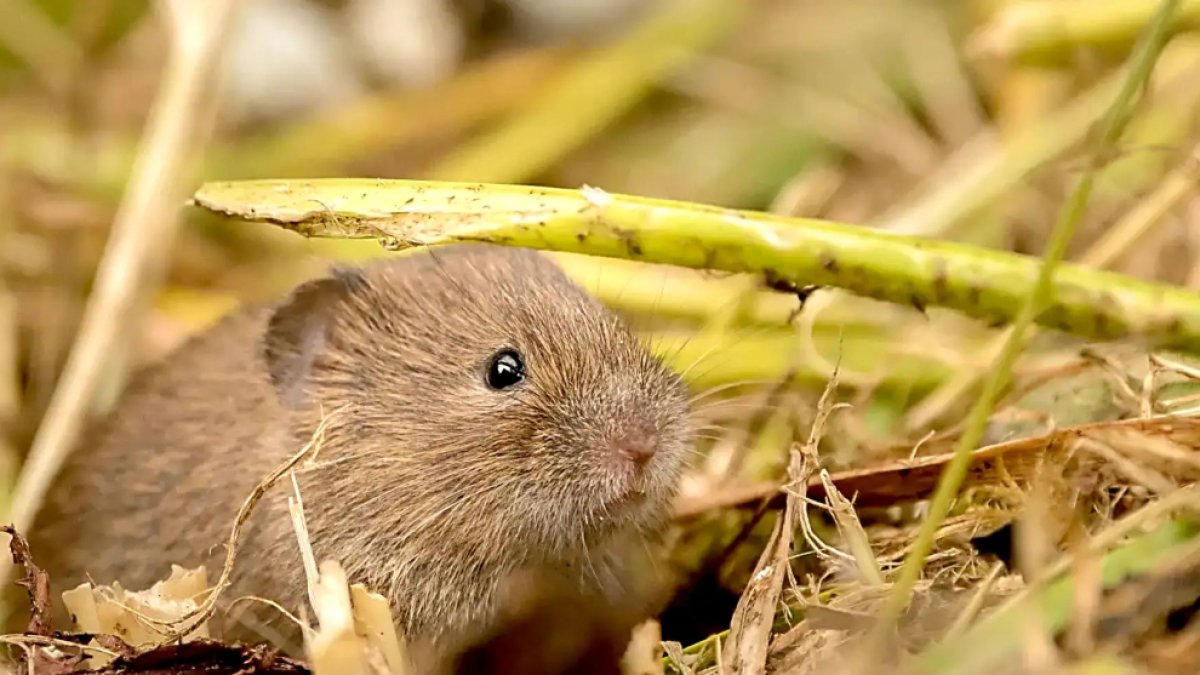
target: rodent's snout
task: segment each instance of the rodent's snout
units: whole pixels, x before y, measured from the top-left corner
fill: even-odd
[[[654,434],[640,429],[633,429],[625,431],[612,440],[610,447],[611,452],[621,461],[631,462],[638,469],[643,468],[659,450],[659,442]]]

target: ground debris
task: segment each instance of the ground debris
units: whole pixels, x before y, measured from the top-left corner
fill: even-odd
[[[100,633],[55,631],[51,623],[49,575],[35,564],[28,542],[10,526],[0,526],[0,530],[11,536],[10,549],[15,563],[24,567],[25,575],[17,583],[28,590],[31,617],[25,634],[3,636],[3,643],[19,648],[14,651],[19,658],[17,672],[41,675],[62,675],[78,673],[97,675],[224,675],[306,675],[312,672],[303,662],[286,657],[269,645],[228,644],[205,638],[166,644],[151,644],[137,649],[118,636]],[[93,656],[104,663],[98,666]]]
[[[11,525],[4,525],[0,529],[11,537],[10,549],[14,564],[22,566],[25,571],[24,576],[15,583],[27,589],[30,605],[30,619],[26,633],[47,637],[50,633],[50,591],[48,574],[37,566],[33,561],[29,545],[26,539],[15,531]]]
[[[81,672],[109,675],[127,674],[152,675],[202,674],[209,675],[306,675],[311,672],[303,663],[279,654],[276,650],[265,645],[254,646],[232,645],[205,639],[199,639],[186,643],[160,646],[149,649],[132,656],[123,656],[101,669]]]

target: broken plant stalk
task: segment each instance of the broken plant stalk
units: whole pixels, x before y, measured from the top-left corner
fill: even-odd
[[[194,204],[213,212],[255,222],[271,222],[309,237],[377,239],[393,250],[461,241],[487,242],[713,270],[762,274],[775,287],[802,289],[811,285],[839,287],[859,295],[906,305],[946,307],[992,323],[1012,322],[1037,284],[1041,263],[1036,257],[954,243],[886,233],[852,225],[735,210],[690,203],[613,194],[594,189],[574,190],[528,186],[371,179],[221,181],[204,185],[194,194]],[[1045,309],[1034,317],[1039,324],[1090,339],[1140,339],[1155,347],[1200,352],[1200,297],[1182,289],[1078,265],[1064,264],[1047,286]]]

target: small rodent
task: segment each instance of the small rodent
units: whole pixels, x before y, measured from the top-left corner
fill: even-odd
[[[50,572],[55,594],[88,580],[140,589],[168,575],[171,564],[206,565],[212,582],[220,572],[234,515],[255,485],[310,441],[323,415],[331,412],[316,460],[297,472],[315,557],[340,561],[352,579],[388,597],[419,674],[454,671],[462,655],[503,637],[504,631],[536,620],[545,633],[583,631],[585,617],[619,649],[633,626],[655,610],[657,581],[648,551],[664,530],[690,438],[687,391],[681,379],[647,350],[619,317],[568,278],[551,260],[532,250],[480,244],[460,244],[431,248],[305,282],[278,303],[238,310],[136,376],[115,411],[84,439],[60,474],[29,536],[35,556]],[[306,601],[305,578],[287,503],[291,483],[285,479],[268,493],[243,531],[232,585],[222,599],[253,595],[278,601],[293,612]],[[258,638],[273,630],[295,638],[294,626],[260,603],[238,603],[256,610],[226,634]],[[522,663],[523,672],[578,672],[578,666]],[[548,662],[535,630],[515,640]],[[506,670],[495,654],[475,659],[492,670]]]

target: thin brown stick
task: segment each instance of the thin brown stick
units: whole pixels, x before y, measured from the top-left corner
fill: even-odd
[[[141,304],[140,291],[159,274],[177,228],[177,206],[185,202],[181,178],[192,150],[210,132],[210,126],[199,123],[196,114],[212,91],[218,62],[236,2],[232,0],[169,0],[161,4],[172,40],[163,83],[151,114],[128,189],[117,212],[106,250],[97,272],[95,290],[86,307],[78,335],[16,487],[10,519],[18,531],[27,531],[54,477],[79,437],[85,414],[105,370],[108,354],[127,337]],[[0,560],[0,580],[11,572],[10,560]]]
[[[261,499],[283,476],[290,473],[302,460],[315,457],[324,441],[326,428],[333,416],[341,412],[342,407],[323,418],[304,447],[283,463],[257,485],[243,503],[236,516],[226,543],[226,556],[220,577],[203,603],[194,611],[176,621],[153,623],[167,627],[174,636],[185,636],[198,628],[215,612],[217,600],[223,591],[229,586],[241,539],[242,528]]]

